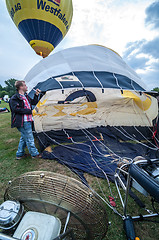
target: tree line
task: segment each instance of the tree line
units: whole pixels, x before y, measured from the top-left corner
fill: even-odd
[[[8,95],[10,97],[15,94],[16,90],[15,86],[15,82],[18,80],[11,78],[13,79],[10,79],[5,81],[5,85],[3,88],[1,84],[0,85],[0,98],[2,98],[6,95]]]
[[[159,92],[159,87],[157,87],[152,90],[158,92]]]

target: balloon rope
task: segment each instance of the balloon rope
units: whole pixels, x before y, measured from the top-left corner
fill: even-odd
[[[114,213],[118,214],[121,218],[123,216],[118,212],[116,208],[112,207],[108,201],[107,200],[107,199],[102,198],[96,191],[89,186],[88,186],[87,182],[83,179],[83,181],[85,184],[85,185],[89,187],[92,192],[96,195],[110,208],[114,211]],[[66,169],[69,169],[69,172],[70,170],[72,174],[73,173],[69,168],[68,167],[66,163],[68,163],[62,159],[61,159],[58,157],[52,152],[51,153],[55,159],[57,159],[62,163],[64,163],[62,164],[68,168]],[[40,138],[41,137],[37,136],[39,140],[45,149],[46,147],[45,143],[44,145],[43,143]],[[81,179],[78,174],[78,172],[74,169],[74,174],[75,172],[77,176],[80,181],[81,181]],[[53,139],[44,132],[42,133],[51,139],[56,142],[57,141]],[[105,195],[103,191],[99,182],[98,180],[97,182],[99,185],[100,189],[103,193]],[[57,145],[62,145],[60,144],[59,144]],[[63,144],[62,146],[64,147]],[[98,179],[97,176],[96,178]]]

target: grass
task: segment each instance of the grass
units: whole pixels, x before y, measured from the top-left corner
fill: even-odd
[[[0,116],[0,202],[2,202],[4,193],[9,181],[23,173],[30,171],[38,170],[47,171],[52,171],[71,176],[76,177],[75,175],[70,172],[67,168],[59,164],[55,161],[45,160],[36,160],[29,157],[27,159],[23,159],[19,161],[15,160],[16,152],[20,135],[17,129],[11,129],[10,124],[10,113],[1,113]],[[107,211],[109,219],[111,223],[108,230],[107,236],[104,240],[126,240],[125,234],[123,228],[123,223],[121,218],[116,215],[107,207]],[[147,222],[135,222],[135,227],[137,235],[140,239],[149,240],[157,240],[159,235],[159,231],[158,224]],[[142,212],[132,199],[129,199],[129,208],[130,214],[136,215],[140,213],[140,212],[145,213],[142,209]],[[90,185],[100,194],[99,186],[96,180],[97,179],[87,174],[85,176]],[[109,196],[109,192],[106,180],[98,180],[104,192],[107,197]],[[144,198],[141,194],[140,197],[146,204],[148,209],[152,209],[149,198]],[[112,189],[115,196],[117,196],[116,188],[115,188],[114,184],[111,184]],[[1,102],[0,107],[8,107],[8,104]],[[118,206],[120,206],[119,199],[116,200]]]

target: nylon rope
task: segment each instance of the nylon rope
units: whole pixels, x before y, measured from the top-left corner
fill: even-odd
[[[107,200],[100,196],[100,194],[98,194],[95,190],[91,188],[91,185],[90,187],[84,179],[83,179],[85,183],[86,187],[87,185],[91,191],[96,195],[110,208],[114,211],[114,213],[118,214],[121,218],[123,216],[118,212],[116,208],[112,207]],[[62,162],[64,166],[66,166],[68,170],[72,173],[73,173],[67,166],[65,163],[65,161],[64,161],[58,157],[52,152],[51,153],[55,158],[60,160],[60,162]],[[45,149],[46,147],[41,140],[39,136],[37,136],[39,140],[44,147]],[[77,172],[76,171],[75,169],[74,171],[79,179],[81,182],[81,180]],[[104,195],[105,195],[102,189],[101,189]],[[100,188],[101,188],[101,187],[99,184]]]
[[[103,169],[101,169],[93,157],[93,151],[90,145],[83,143],[78,143],[73,140],[73,138],[71,138],[71,141],[76,144],[80,144],[88,146],[90,149],[90,155],[93,162],[94,162],[98,169],[102,171],[107,181],[109,188],[110,194],[113,196],[110,184],[110,182],[107,175]],[[63,130],[67,135],[68,136],[69,136],[66,131],[66,130],[63,129]],[[94,145],[94,144],[90,138],[89,138],[93,145]],[[103,155],[102,153],[101,155]]]

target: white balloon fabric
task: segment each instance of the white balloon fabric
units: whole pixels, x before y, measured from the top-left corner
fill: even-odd
[[[129,67],[117,53],[110,49],[102,46],[96,45],[87,45],[89,46],[73,47],[75,48],[66,49],[51,55],[45,59],[42,60],[30,70],[28,74],[26,75],[25,80],[29,84],[30,88],[34,87],[38,82],[43,82],[51,77],[58,76],[74,72],[108,72],[118,74],[125,76],[129,78],[139,85],[144,89],[146,88],[145,84],[141,80],[139,76]],[[131,88],[135,90],[135,86]]]

